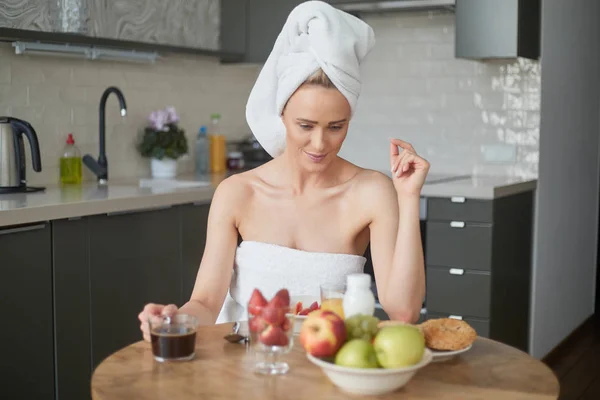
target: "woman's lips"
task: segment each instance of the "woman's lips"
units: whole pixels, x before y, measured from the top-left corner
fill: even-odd
[[[311,161],[315,162],[319,162],[323,160],[326,156],[326,154],[317,154],[306,152],[305,153]]]

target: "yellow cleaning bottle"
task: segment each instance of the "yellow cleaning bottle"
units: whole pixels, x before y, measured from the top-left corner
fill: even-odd
[[[60,178],[61,184],[70,185],[82,183],[82,158],[79,150],[75,145],[75,143],[72,132],[68,136],[64,150],[60,160]]]

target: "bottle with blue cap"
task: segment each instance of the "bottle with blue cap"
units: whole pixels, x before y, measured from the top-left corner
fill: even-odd
[[[207,127],[203,125],[200,128],[196,139],[195,152],[195,167],[197,175],[204,175],[208,173],[209,169],[209,160],[210,156],[209,147],[209,141],[207,135]]]

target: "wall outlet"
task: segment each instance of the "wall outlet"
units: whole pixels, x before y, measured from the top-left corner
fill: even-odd
[[[516,145],[500,144],[493,144],[491,145],[481,145],[481,152],[485,163],[496,164],[508,164],[516,162]]]

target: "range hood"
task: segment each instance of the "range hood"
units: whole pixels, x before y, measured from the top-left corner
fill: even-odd
[[[454,10],[456,0],[332,0],[331,4],[340,9],[352,13],[378,12],[393,11],[416,11],[442,9],[449,10]]]

